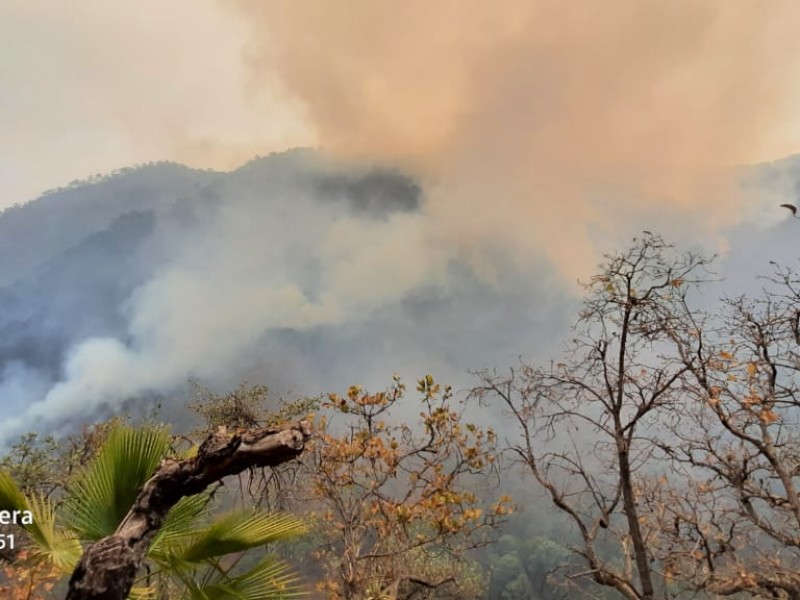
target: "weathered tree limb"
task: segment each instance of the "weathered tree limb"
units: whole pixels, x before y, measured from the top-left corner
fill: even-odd
[[[401,575],[394,580],[389,586],[382,590],[382,597],[396,598],[400,597],[400,591],[401,585],[407,582],[411,584],[415,587],[409,593],[404,593],[402,597],[406,600],[411,600],[424,590],[431,591],[450,583],[455,583],[457,579],[453,576],[448,576],[436,581],[429,580],[419,577],[407,575]]]
[[[303,451],[311,431],[309,423],[302,421],[277,427],[261,428],[229,433],[221,426],[202,443],[196,456],[187,460],[164,459],[156,472],[144,485],[132,507],[113,534],[95,542],[86,549],[70,580],[66,600],[126,600],[137,573],[145,558],[151,542],[171,508],[183,497],[200,493],[211,484],[227,476],[237,474],[250,467],[275,466],[295,458]]]

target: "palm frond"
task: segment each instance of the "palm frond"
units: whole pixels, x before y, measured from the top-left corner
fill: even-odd
[[[143,586],[134,586],[129,593],[128,600],[157,600],[158,596],[158,592],[153,587]]]
[[[176,552],[180,559],[192,563],[197,563],[226,554],[243,551],[280,540],[284,540],[305,533],[307,529],[303,521],[294,516],[274,513],[253,512],[245,510],[232,512],[219,518],[206,529],[194,537],[191,541]]]
[[[57,516],[55,506],[42,496],[35,496],[30,499],[29,507],[32,513],[33,525],[25,526],[38,545],[33,553],[48,561],[61,573],[66,575],[73,571],[83,551],[80,541],[74,532],[57,524]]]
[[[70,572],[81,555],[82,549],[77,537],[70,531],[56,526],[56,507],[45,498],[37,495],[29,498],[22,492],[8,473],[0,470],[0,510],[17,511],[31,511],[31,524],[18,523],[30,536],[36,546],[33,550],[34,554],[49,561],[60,571],[64,573]]]
[[[204,529],[210,517],[208,509],[209,493],[182,498],[170,511],[161,528],[154,538],[147,557],[164,567],[174,564],[175,549],[185,547],[194,536]]]
[[[286,563],[271,557],[267,557],[251,569],[242,574],[223,581],[221,580],[192,590],[192,600],[229,600],[233,599],[244,600],[282,600],[307,596],[308,592],[302,584],[301,579]]]
[[[76,479],[66,509],[68,523],[82,539],[96,540],[113,533],[134,502],[140,489],[155,470],[161,460],[168,452],[170,440],[169,433],[165,428],[147,427],[134,429],[121,425],[112,431],[107,440],[95,457]]]
[[[9,473],[0,469],[0,510],[29,510],[28,503],[28,499],[18,486]]]

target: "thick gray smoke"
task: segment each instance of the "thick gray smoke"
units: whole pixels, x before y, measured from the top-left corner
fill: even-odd
[[[195,171],[169,164],[153,165],[62,191],[2,214],[0,232],[6,246],[27,251],[4,254],[0,269],[2,379],[0,389],[7,413],[0,435],[4,439],[29,429],[54,428],[70,420],[106,413],[132,397],[181,392],[190,377],[218,386],[231,385],[248,375],[280,389],[313,395],[355,383],[383,387],[395,371],[409,379],[431,372],[458,385],[467,369],[509,364],[520,354],[531,356],[566,325],[570,309],[559,279],[545,263],[522,273],[499,251],[481,258],[489,268],[477,274],[469,265],[475,262],[444,242],[426,214],[424,192],[412,179],[390,170],[331,164],[312,152],[296,151],[255,161],[229,174]]]
[[[316,394],[356,384],[382,389],[396,372],[408,381],[428,372],[457,387],[471,385],[467,370],[512,365],[521,356],[534,361],[559,353],[558,339],[567,334],[579,298],[554,265],[533,260],[524,268],[497,243],[484,246],[479,253],[461,254],[463,246],[448,243],[428,214],[424,188],[398,171],[334,163],[311,151],[295,151],[254,161],[231,173],[198,171],[172,164],[149,165],[54,193],[0,215],[0,392],[6,417],[0,428],[2,444],[26,430],[52,430],[136,404],[141,397],[183,395],[190,377],[222,390],[247,378],[288,394]],[[797,258],[798,223],[776,204],[795,200],[800,174],[795,158],[743,170],[739,178],[753,198],[745,225],[726,233],[731,242],[717,268],[727,281],[708,290],[710,306],[723,291],[738,293],[759,290],[757,275],[769,273],[771,260],[792,264]],[[665,219],[638,224],[658,231]]]

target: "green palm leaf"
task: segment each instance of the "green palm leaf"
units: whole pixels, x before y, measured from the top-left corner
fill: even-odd
[[[175,554],[177,548],[185,547],[193,537],[204,528],[210,518],[208,507],[210,499],[209,494],[201,494],[193,496],[184,497],[173,507],[153,540],[147,557],[165,568],[176,566]]]
[[[134,586],[129,593],[128,600],[157,600],[158,596],[157,592],[154,588],[150,587],[140,586]]]
[[[246,510],[232,512],[216,520],[210,527],[199,533],[187,544],[180,548],[176,548],[176,555],[180,560],[192,563],[197,563],[227,554],[246,550],[306,533],[306,526],[301,520],[293,516],[273,513],[255,513]]]
[[[0,470],[0,509],[5,510],[28,510],[28,502],[26,497],[9,474],[5,471]]]
[[[246,572],[237,576],[192,589],[191,594],[192,600],[281,600],[306,596],[308,592],[303,587],[299,576],[285,563],[272,557],[268,557]]]
[[[70,531],[56,526],[56,515],[55,506],[45,498],[40,496],[26,497],[7,472],[0,471],[0,510],[19,511],[32,511],[32,524],[19,524],[30,536],[36,546],[34,553],[44,559],[48,560],[62,572],[67,573],[71,571],[81,555],[82,549],[77,537]]]
[[[112,431],[98,454],[79,475],[74,484],[71,495],[66,507],[69,524],[82,539],[96,540],[113,533],[135,501],[139,490],[153,473],[169,449],[170,437],[166,428],[149,427],[137,429],[118,427]]]

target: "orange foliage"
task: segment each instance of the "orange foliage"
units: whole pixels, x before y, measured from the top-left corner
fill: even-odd
[[[352,386],[344,397],[332,393],[324,405],[346,422],[327,423],[324,419],[319,423],[312,470],[313,496],[321,507],[318,516],[320,529],[329,541],[318,554],[327,567],[328,577],[320,586],[332,598],[354,598],[368,589],[393,590],[409,575],[421,575],[404,571],[404,565],[424,552],[436,552],[446,547],[455,554],[477,544],[477,533],[490,527],[511,510],[510,499],[504,497],[491,506],[485,505],[472,490],[473,484],[495,463],[494,432],[462,421],[462,415],[451,406],[452,395],[449,388],[441,388],[429,375],[417,383],[421,397],[420,426],[414,430],[407,424],[391,424],[390,410],[403,398],[405,389],[398,379],[387,392],[371,394]]]
[[[56,570],[45,563],[33,561],[27,552],[22,551],[16,557],[13,563],[7,564],[2,568],[3,582],[0,586],[0,597],[9,600],[42,600],[54,597],[53,590],[60,577]]]

